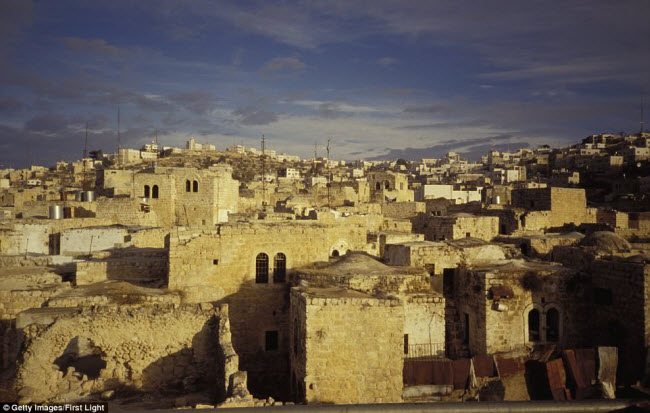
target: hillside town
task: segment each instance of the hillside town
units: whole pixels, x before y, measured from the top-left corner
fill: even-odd
[[[491,151],[474,162],[453,151],[438,159],[378,161],[339,161],[317,154],[307,159],[274,151],[268,140],[256,148],[188,140],[185,148],[163,146],[154,141],[138,149],[120,147],[116,153],[90,152],[77,161],[0,172],[0,400],[28,403],[98,401],[142,409],[181,407],[255,407],[300,404],[340,404],[485,401],[647,399],[650,375],[650,132],[633,134],[596,134],[568,147]]]

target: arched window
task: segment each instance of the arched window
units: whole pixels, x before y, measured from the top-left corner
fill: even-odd
[[[286,256],[282,253],[277,253],[274,258],[274,264],[273,283],[281,283],[285,282],[286,276]]]
[[[559,311],[555,308],[550,308],[546,313],[546,341],[551,342],[559,342],[559,334],[560,318]]]
[[[144,188],[144,198],[149,198],[150,194],[150,189],[149,185],[145,185]]]
[[[382,183],[378,182],[376,184],[376,190],[380,190],[381,188],[381,184]]]
[[[186,192],[191,192],[191,184],[190,180],[186,180]]]
[[[194,180],[193,183],[193,192],[198,192],[198,188],[199,186],[198,181]]]
[[[390,189],[390,185],[389,181],[384,181],[384,186],[386,190],[389,190]]]
[[[269,260],[268,255],[264,253],[259,253],[256,258],[256,283],[268,283],[269,267]]]
[[[339,257],[340,255],[339,251],[336,249],[335,248],[332,252],[332,257]]]
[[[528,314],[528,341],[533,342],[540,341],[540,312],[536,309],[532,309]]]
[[[159,196],[159,189],[158,185],[154,185],[152,188],[152,198],[158,198]]]

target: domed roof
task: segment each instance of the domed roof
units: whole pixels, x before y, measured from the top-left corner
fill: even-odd
[[[580,246],[589,247],[596,249],[600,252],[612,253],[621,252],[629,252],[631,249],[631,244],[626,240],[613,232],[607,231],[597,231],[586,236],[579,244]]]
[[[469,218],[474,217],[474,215],[469,213],[461,212],[456,212],[458,213],[454,213],[450,214],[451,217],[460,218]]]

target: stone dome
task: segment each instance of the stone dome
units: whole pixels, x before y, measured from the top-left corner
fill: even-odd
[[[578,245],[585,247],[589,247],[605,253],[629,252],[631,249],[631,244],[626,240],[613,232],[607,231],[597,231],[586,236]]]

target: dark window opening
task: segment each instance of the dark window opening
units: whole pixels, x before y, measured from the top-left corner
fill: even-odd
[[[340,255],[339,251],[335,249],[335,250],[332,251],[332,257],[339,257]]]
[[[186,180],[186,192],[191,192],[191,182],[188,180]]]
[[[218,265],[219,261],[218,259],[213,259],[213,265]]]
[[[378,181],[376,184],[376,190],[380,190],[381,189],[381,185]]]
[[[520,246],[520,251],[521,249],[522,254],[528,256],[530,252],[528,244],[524,243],[523,242]]]
[[[152,198],[158,198],[159,196],[159,187],[156,185],[155,184],[152,188]]]
[[[471,233],[469,232],[466,233],[466,238],[470,238],[471,237]]]
[[[559,312],[556,308],[552,308],[547,311],[546,316],[546,341],[555,342],[559,341]]]
[[[265,334],[265,351],[273,351],[278,350],[279,347],[278,342],[278,331],[266,331]]]
[[[540,312],[536,309],[532,309],[528,315],[528,328],[529,332],[528,337],[528,341],[533,342],[540,341]]]
[[[390,190],[390,185],[389,181],[385,181],[384,184],[384,186],[386,190]]]
[[[408,334],[404,334],[404,353],[405,355],[409,353],[409,339]]]
[[[144,188],[144,198],[149,198],[150,196],[150,189],[149,185],[145,185]]]
[[[198,181],[194,180],[193,183],[193,192],[198,192],[198,190],[199,186]]]
[[[613,305],[613,298],[612,291],[609,289],[595,287],[594,290],[594,300],[596,304],[601,305]]]
[[[100,348],[95,346],[90,340],[77,336],[71,340],[64,350],[63,354],[54,361],[54,364],[58,366],[59,370],[65,373],[71,366],[76,371],[92,380],[98,378],[101,372],[106,366],[106,362],[102,358],[103,354]]]
[[[500,229],[500,234],[505,234],[507,233],[506,226],[505,224],[501,224]]]
[[[277,253],[274,258],[274,266],[273,283],[281,283],[285,282],[286,276],[286,256],[282,253]]]
[[[454,276],[455,270],[452,268],[444,268],[443,271],[443,295],[446,297],[452,296],[454,293]]]
[[[268,283],[269,267],[269,262],[268,255],[264,253],[259,253],[256,258],[256,283]]]

